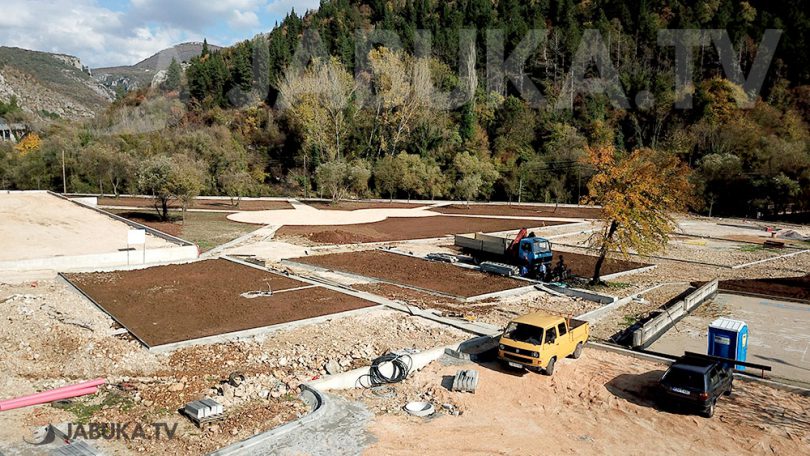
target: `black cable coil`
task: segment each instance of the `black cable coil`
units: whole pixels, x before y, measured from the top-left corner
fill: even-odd
[[[388,353],[373,360],[368,373],[359,379],[361,385],[365,387],[371,387],[394,383],[398,383],[406,379],[412,367],[412,359],[408,354],[400,355],[393,353]],[[380,367],[386,363],[391,363],[394,372],[387,376],[381,372]],[[368,378],[368,384],[364,384],[363,378]]]

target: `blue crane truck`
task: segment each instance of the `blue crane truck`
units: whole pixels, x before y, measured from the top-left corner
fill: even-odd
[[[538,237],[532,233],[528,234],[526,229],[522,229],[514,238],[503,236],[486,235],[482,233],[464,234],[455,235],[455,246],[460,247],[465,252],[469,254],[477,261],[494,261],[512,266],[520,276],[546,280],[552,275],[551,265],[553,258],[551,242],[544,238]]]

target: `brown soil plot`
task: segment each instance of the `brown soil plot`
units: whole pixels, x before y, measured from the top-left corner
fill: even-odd
[[[463,297],[469,297],[526,286],[531,284],[512,279],[487,274],[444,263],[430,261],[377,250],[325,255],[299,258],[296,261],[334,270],[347,272]]]
[[[536,228],[559,225],[566,222],[464,217],[434,216],[436,217],[421,217],[389,218],[383,221],[335,227],[331,226],[284,226],[276,232],[278,236],[292,235],[305,237],[313,242],[324,244],[336,244],[380,242],[432,238],[454,234],[476,232],[492,232],[512,230],[523,228]]]
[[[468,206],[461,204],[455,204],[453,205],[443,206],[431,209],[432,211],[447,214],[491,215],[506,216],[547,217],[578,218],[598,218],[601,212],[601,208],[583,206],[579,207],[528,206],[524,205],[495,205],[473,204]]]
[[[371,302],[319,287],[281,292],[309,284],[226,260],[217,259],[179,265],[169,265],[125,272],[70,274],[66,277],[121,323],[135,336],[151,347],[171,343],[305,319],[372,306]],[[269,288],[275,293],[268,297],[244,298],[240,294],[253,291],[265,291]]]
[[[377,202],[355,201],[341,201],[337,203],[318,201],[306,202],[308,201],[301,201],[307,205],[322,210],[335,210],[348,211],[366,209],[414,209],[428,205],[431,203],[423,202],[404,203],[400,202]]]
[[[794,300],[804,301],[806,302],[810,301],[810,274],[800,277],[796,277],[752,279],[724,280],[719,282],[719,289],[732,292],[747,293],[763,296],[779,297]],[[692,286],[699,286],[706,282],[695,282]]]
[[[562,255],[565,263],[571,270],[573,274],[582,277],[592,277],[598,257],[594,256],[564,251],[554,251],[554,260],[552,267],[556,266],[559,256]],[[652,266],[649,264],[641,263],[625,260],[613,258],[606,258],[601,268],[601,275],[603,276],[645,267]]]
[[[229,199],[209,199],[201,198],[195,199],[190,208],[193,209],[205,209],[235,211],[279,210],[284,209],[293,209],[292,205],[286,201],[242,200],[238,206],[232,205]],[[114,198],[110,197],[98,198],[98,205],[103,206],[118,206],[123,207],[154,208],[154,200],[149,198],[125,197]],[[173,201],[169,205],[171,208],[178,209],[182,207],[178,201]]]

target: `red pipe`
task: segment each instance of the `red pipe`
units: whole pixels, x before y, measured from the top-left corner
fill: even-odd
[[[59,391],[33,397],[27,399],[23,398],[12,403],[0,404],[0,411],[8,410],[51,402],[69,398],[92,394],[96,393],[98,389],[97,386],[92,386],[84,389],[74,389],[66,391]]]
[[[42,392],[16,398],[4,400],[0,401],[0,407],[19,401],[24,401],[42,396],[60,392],[65,392],[74,390],[85,389],[99,386],[105,383],[104,378],[99,378],[92,380],[53,389]]]

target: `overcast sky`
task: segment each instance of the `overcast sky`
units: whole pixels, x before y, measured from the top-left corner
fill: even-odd
[[[92,67],[131,65],[163,49],[182,42],[208,40],[211,44],[228,45],[249,38],[260,32],[267,32],[293,8],[300,14],[317,6],[320,0],[0,0],[0,45],[74,55],[79,57],[85,65]]]

